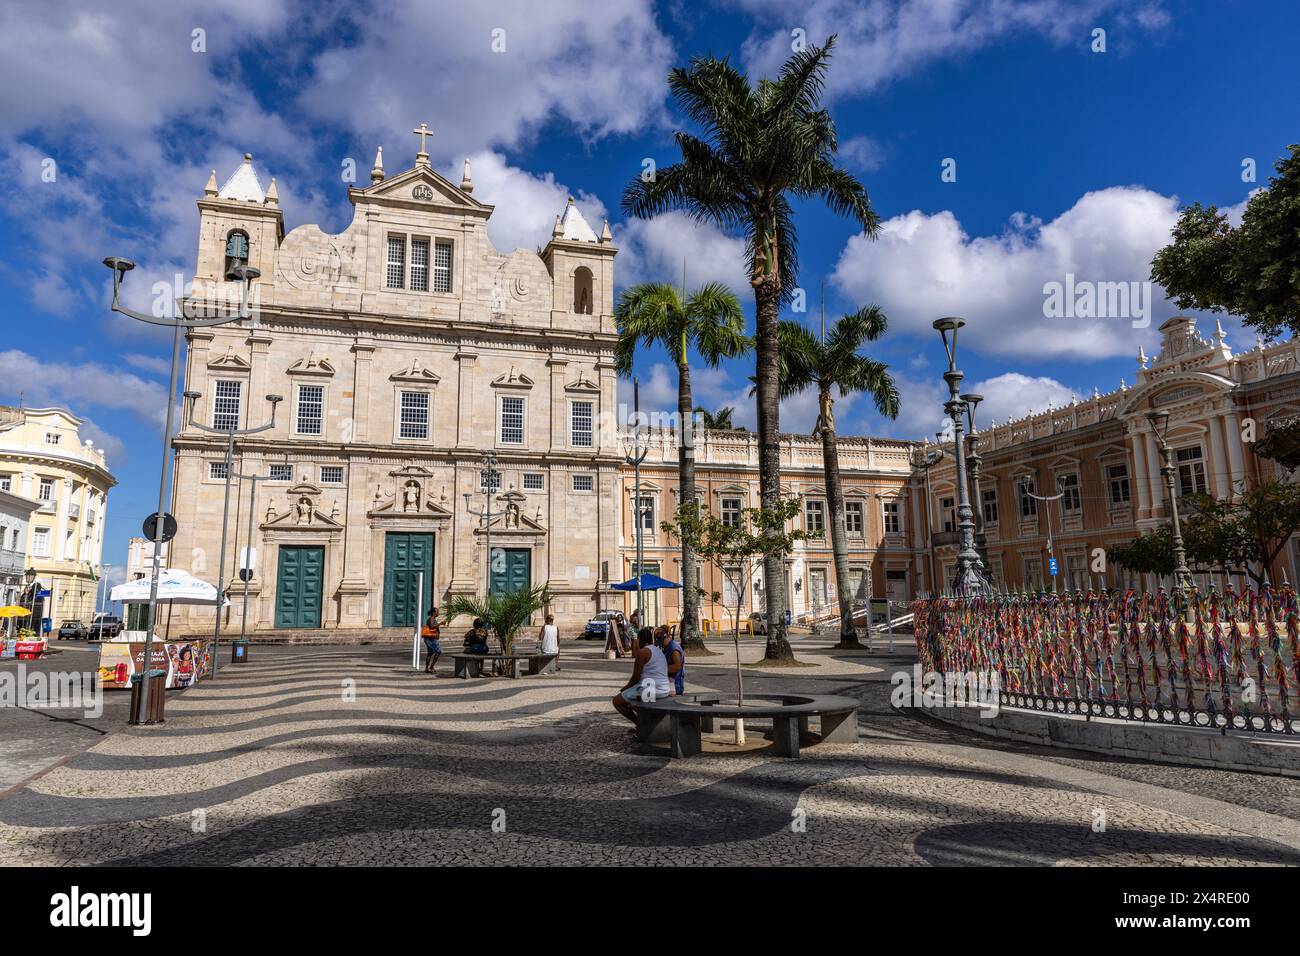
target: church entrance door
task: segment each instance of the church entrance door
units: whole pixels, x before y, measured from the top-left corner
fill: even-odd
[[[434,533],[387,532],[385,543],[385,562],[383,600],[383,627],[414,627],[418,603],[423,609],[423,613],[427,615],[434,591],[433,573]],[[418,601],[419,575],[423,571],[424,596],[422,601]]]
[[[491,589],[493,594],[506,594],[521,590],[525,590],[531,587],[531,550],[526,548],[493,548],[492,553],[491,578]]]
[[[279,550],[275,605],[275,627],[293,629],[308,628],[313,629],[321,626],[323,564],[324,548],[317,546],[281,546]]]

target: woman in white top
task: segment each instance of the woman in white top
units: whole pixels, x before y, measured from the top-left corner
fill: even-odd
[[[558,629],[554,622],[554,615],[547,614],[539,635],[540,653],[544,655],[556,655],[556,660],[543,672],[548,674],[560,671],[559,656]]]
[[[623,689],[611,701],[618,712],[635,723],[636,713],[633,705],[642,700],[650,701],[674,696],[674,685],[668,674],[667,660],[661,648],[654,645],[653,630],[647,627],[638,631],[637,640],[639,645],[631,677]]]

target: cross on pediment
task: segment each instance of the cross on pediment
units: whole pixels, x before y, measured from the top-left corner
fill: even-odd
[[[426,142],[427,137],[433,135],[433,130],[429,129],[426,123],[422,122],[419,127],[411,131],[420,138],[420,146],[417,155],[417,161],[423,160],[427,163],[428,157]]]

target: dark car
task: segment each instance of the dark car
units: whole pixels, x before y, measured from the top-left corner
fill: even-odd
[[[66,620],[61,623],[57,633],[57,638],[60,640],[69,639],[78,640],[87,639],[89,632],[85,625],[79,621],[75,620]]]
[[[593,618],[589,620],[584,630],[583,637],[589,639],[605,639],[608,631],[608,619],[617,618],[626,628],[626,622],[621,611],[613,610],[604,610],[597,613]]]
[[[103,614],[96,616],[89,628],[89,640],[108,640],[117,636],[123,629],[123,623],[120,617]]]

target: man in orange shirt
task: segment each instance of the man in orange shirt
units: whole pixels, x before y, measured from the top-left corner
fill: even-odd
[[[435,673],[435,666],[441,654],[440,637],[440,628],[437,622],[437,608],[432,608],[421,630],[421,635],[426,645],[427,655],[426,673]]]

